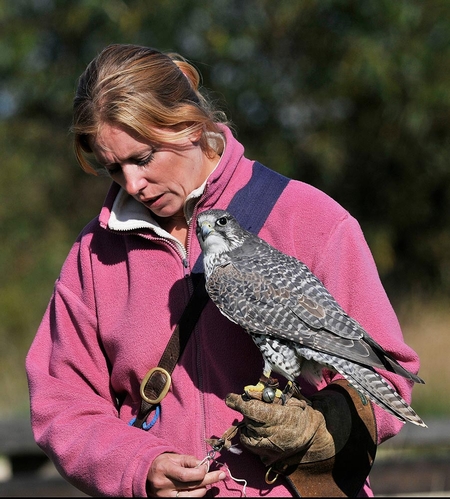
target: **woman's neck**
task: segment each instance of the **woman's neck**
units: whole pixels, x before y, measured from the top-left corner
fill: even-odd
[[[154,214],[154,218],[163,229],[174,237],[183,244],[185,248],[187,244],[188,225],[184,216],[185,215],[175,215],[171,217],[159,217]]]

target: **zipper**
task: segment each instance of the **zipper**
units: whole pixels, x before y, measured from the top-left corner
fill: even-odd
[[[198,390],[199,395],[201,420],[199,425],[200,433],[200,443],[202,451],[202,457],[207,456],[209,451],[211,450],[206,442],[208,438],[206,434],[206,408],[204,386],[204,376],[202,366],[202,346],[201,335],[199,329],[198,321],[194,328],[192,336],[195,341],[196,355],[196,366]],[[189,258],[191,242],[191,237],[195,237],[195,233],[196,231],[194,222],[196,219],[198,211],[198,203],[196,203],[188,226],[188,230],[186,248],[186,252],[188,256],[185,276],[189,278],[191,269],[189,267]],[[207,196],[208,184],[207,184],[201,197]],[[191,277],[189,280],[189,285],[192,293],[193,285],[193,281]],[[200,315],[199,322],[201,317]]]
[[[168,245],[174,249],[181,259],[183,268],[183,273],[184,277],[189,276],[189,264],[187,251],[181,243],[174,238],[173,239],[167,238],[157,235],[151,234],[153,235],[144,234],[136,230],[134,231],[127,231],[128,234],[132,234],[137,235],[146,239],[157,242],[161,242]],[[115,230],[110,232],[121,233]]]

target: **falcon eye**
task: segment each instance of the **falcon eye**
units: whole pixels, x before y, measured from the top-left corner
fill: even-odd
[[[224,226],[226,225],[228,221],[227,217],[224,216],[224,217],[219,218],[216,223],[218,223],[216,224],[220,226]]]

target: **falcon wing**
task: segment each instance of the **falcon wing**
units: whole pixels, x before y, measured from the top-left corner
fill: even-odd
[[[322,352],[341,357],[363,364],[382,368],[386,368],[380,359],[362,339],[366,335],[361,326],[343,311],[317,278],[313,275],[305,265],[293,258],[278,252],[266,244],[259,243],[243,250],[234,250],[230,264],[217,267],[207,281],[207,289],[211,298],[225,316],[249,332],[264,334],[291,341]]]

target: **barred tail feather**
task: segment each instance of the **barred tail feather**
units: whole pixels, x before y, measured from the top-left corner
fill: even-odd
[[[372,368],[365,367],[341,358],[335,357],[331,355],[304,347],[296,346],[298,354],[309,360],[313,360],[332,369],[340,374],[357,390],[386,411],[396,417],[403,422],[410,422],[418,426],[427,427],[425,423],[402,397]]]
[[[425,384],[424,380],[417,375],[409,371],[400,365],[397,361],[391,354],[386,351],[377,343],[369,335],[364,337],[365,342],[369,344],[382,363],[388,371],[398,374],[416,383]]]
[[[333,366],[353,387],[366,396],[373,402],[403,422],[410,422],[418,426],[427,427],[423,420],[417,414],[407,402],[377,373],[370,369],[349,363],[345,366]]]

